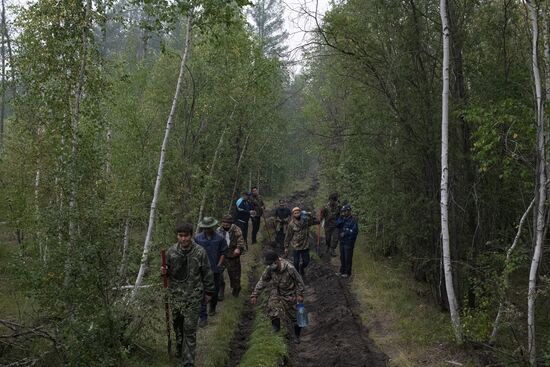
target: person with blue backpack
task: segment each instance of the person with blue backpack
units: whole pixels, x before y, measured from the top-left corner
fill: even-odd
[[[351,277],[353,252],[358,233],[358,226],[357,219],[351,215],[351,205],[344,205],[341,209],[340,216],[335,223],[339,231],[340,247],[340,260],[341,264],[340,271],[336,274],[344,278],[348,278]]]
[[[245,248],[247,251],[248,237],[248,229],[249,221],[251,217],[251,213],[252,207],[250,201],[250,192],[242,192],[241,196],[236,202],[236,208],[234,216],[235,223],[241,230],[244,240],[245,244]]]

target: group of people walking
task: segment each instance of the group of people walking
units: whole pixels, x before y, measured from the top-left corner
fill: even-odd
[[[183,367],[194,366],[197,328],[206,326],[208,317],[216,314],[217,303],[225,298],[225,286],[224,275],[227,270],[232,295],[238,298],[241,290],[241,265],[240,258],[248,249],[248,223],[252,223],[252,244],[256,243],[262,217],[266,208],[257,188],[253,188],[251,192],[245,192],[236,202],[234,215],[224,215],[219,222],[214,217],[205,217],[198,223],[199,232],[193,236],[193,225],[189,223],[176,226],[177,243],[170,247],[166,255],[166,266],[161,267],[161,274],[169,278],[169,294],[173,326],[176,336],[176,357],[181,358]],[[341,266],[337,275],[347,278],[351,275],[351,261],[358,230],[357,221],[351,214],[351,206],[340,206],[337,193],[330,195],[328,204],[321,210],[318,218],[300,207],[288,208],[284,200],[279,200],[279,205],[274,211],[277,248],[271,248],[264,251],[263,258],[266,267],[250,296],[250,302],[255,305],[260,294],[265,289],[270,289],[266,307],[274,331],[278,332],[284,322],[293,325],[295,341],[299,342],[301,329],[296,322],[296,304],[304,302],[305,270],[310,261],[309,246],[309,228],[316,224],[324,223],[327,254],[337,256],[335,251],[339,242]],[[287,259],[292,249],[292,262]]]

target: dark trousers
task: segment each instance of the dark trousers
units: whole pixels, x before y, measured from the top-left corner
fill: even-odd
[[[282,229],[276,233],[276,237],[275,239],[277,244],[277,248],[276,251],[279,256],[282,256],[284,252],[284,244],[285,234],[283,229]]]
[[[310,261],[310,256],[309,249],[304,249],[306,250],[294,250],[293,253],[293,264],[297,271],[303,276],[305,273],[305,269],[308,265]]]
[[[235,257],[233,258],[225,258],[225,264],[227,271],[229,279],[230,286],[232,289],[234,295],[238,295],[240,291],[241,287],[240,283],[241,277],[241,266],[240,257]],[[224,272],[222,272],[220,276],[220,288],[225,290],[225,285]]]
[[[328,227],[326,228],[325,229],[325,241],[327,249],[335,249],[338,247],[338,243],[339,239],[338,234],[339,230],[335,227]]]
[[[341,262],[340,273],[343,274],[351,275],[352,263],[354,245],[340,244],[340,260]]]
[[[235,224],[241,229],[245,243],[249,243],[247,242],[248,234],[248,222],[245,222],[241,220],[237,220],[236,219]]]
[[[214,277],[214,293],[209,303],[210,304],[210,308],[211,310],[215,310],[218,302],[218,294],[220,286],[220,283],[221,273],[217,272],[219,273],[213,273]],[[207,305],[203,302],[201,302],[200,307],[200,319],[203,320],[207,319]]]
[[[255,217],[251,217],[252,225],[252,244],[258,243],[257,242],[257,233],[259,232],[261,217],[257,216]]]

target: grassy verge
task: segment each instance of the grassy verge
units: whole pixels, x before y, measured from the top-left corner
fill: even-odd
[[[280,365],[282,360],[287,356],[288,352],[286,341],[282,333],[274,333],[271,329],[271,323],[260,309],[255,319],[254,326],[254,330],[250,338],[248,349],[241,360],[240,367],[276,367]]]
[[[354,254],[354,276],[352,282],[352,288],[361,305],[361,316],[364,323],[369,328],[371,336],[379,347],[391,358],[391,366],[437,366],[444,365],[446,361],[458,361],[466,365],[474,362],[468,360],[464,353],[453,346],[449,317],[423,297],[428,291],[427,286],[413,280],[408,272],[398,260],[374,260],[365,247],[363,239],[359,238],[356,250]]]

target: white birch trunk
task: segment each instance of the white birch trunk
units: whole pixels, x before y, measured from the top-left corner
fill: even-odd
[[[130,218],[130,210],[127,217],[125,221],[123,238],[123,242],[122,257],[119,269],[119,276],[121,280],[125,277],[127,263],[128,261],[129,236]]]
[[[209,173],[208,181],[203,193],[200,206],[196,230],[198,233],[198,223],[202,220],[205,205],[208,192],[210,188],[210,181],[213,175],[218,156],[222,146],[223,146],[224,137],[229,126],[229,124],[233,119],[234,114],[238,103],[235,103],[233,110],[223,130],[213,157]]]
[[[442,23],[443,41],[443,60],[442,77],[443,81],[442,100],[442,121],[441,144],[441,200],[440,204],[441,210],[441,223],[443,255],[443,262],[447,295],[453,329],[457,343],[462,343],[462,331],[457,302],[454,289],[450,248],[448,217],[448,122],[449,108],[448,104],[449,94],[449,65],[450,53],[449,46],[450,30],[448,21],[446,0],[440,0],[440,14]]]
[[[532,61],[533,75],[535,87],[536,99],[537,147],[537,202],[535,242],[529,275],[528,296],[528,339],[529,361],[531,366],[536,366],[536,352],[535,311],[536,289],[538,269],[542,255],[542,250],[544,242],[545,222],[546,186],[546,161],[545,148],[544,125],[544,103],[542,93],[542,85],[538,60],[538,10],[535,4],[530,0],[525,0],[528,7],[532,33]]]
[[[67,259],[65,265],[65,272],[64,285],[67,286],[70,280],[72,269],[72,254],[76,245],[76,225],[75,221],[76,211],[77,181],[77,169],[76,165],[79,141],[78,138],[78,132],[80,120],[80,107],[83,93],[84,81],[88,52],[88,47],[87,30],[83,28],[82,39],[82,57],[80,65],[78,80],[75,92],[74,101],[74,105],[71,112],[71,168],[69,202],[69,242],[67,250]],[[91,0],[88,0],[84,7],[86,24],[88,25],[89,19],[89,13],[91,9]]]
[[[510,263],[511,256],[518,243],[524,223],[535,202],[535,199],[533,199],[524,213],[521,218],[518,227],[517,232],[512,244],[507,251],[507,256],[506,254],[503,276],[502,292],[497,314],[493,323],[493,329],[489,339],[489,343],[492,344],[496,341],[496,337],[504,308],[506,293],[508,289],[509,285],[509,274],[508,267]]]
[[[163,142],[161,148],[158,170],[153,196],[150,209],[149,221],[139,270],[130,299],[133,300],[137,295],[144,278],[151,242],[156,215],[156,210],[158,199],[160,192],[160,184],[161,184],[166,151],[168,143],[171,128],[173,124],[173,120],[176,110],[178,99],[183,81],[185,67],[190,45],[192,22],[192,15],[191,11],[188,15],[186,23],[186,38],[184,44],[177,83],[175,92],[167,122]]]

